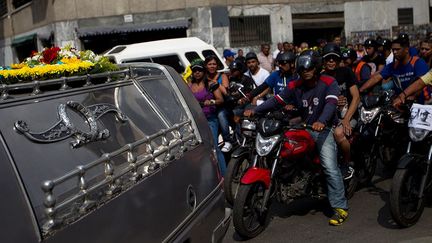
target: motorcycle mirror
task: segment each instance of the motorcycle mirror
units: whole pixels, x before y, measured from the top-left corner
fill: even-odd
[[[219,84],[218,83],[214,83],[210,85],[208,89],[210,91],[208,92],[213,92],[219,88]]]

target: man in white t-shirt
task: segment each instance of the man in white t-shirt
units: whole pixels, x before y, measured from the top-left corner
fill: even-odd
[[[257,86],[261,85],[270,74],[267,70],[264,69],[259,66],[259,62],[257,56],[254,52],[250,52],[246,55],[245,59],[248,70],[244,73],[253,79],[256,85]]]
[[[248,70],[245,73],[245,75],[250,77],[254,80],[256,87],[260,86],[269,76],[270,74],[268,71],[263,68],[260,67],[257,55],[253,52],[248,52],[245,58],[245,59]],[[268,93],[268,90],[264,90],[261,94],[258,95],[257,103],[261,103],[263,101],[263,97]]]

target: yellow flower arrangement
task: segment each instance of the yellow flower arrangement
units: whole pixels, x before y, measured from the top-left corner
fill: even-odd
[[[107,58],[98,56],[91,51],[79,52],[69,46],[62,48],[55,47],[46,49],[39,53],[35,52],[28,58],[24,62],[17,64],[13,64],[9,67],[0,69],[0,82],[6,84],[21,82],[26,82],[34,80],[43,80],[65,76],[69,76],[89,73],[111,71],[117,70],[116,66],[108,61]]]

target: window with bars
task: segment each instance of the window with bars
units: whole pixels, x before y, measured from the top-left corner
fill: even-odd
[[[15,9],[20,7],[32,1],[30,0],[13,0],[12,3],[12,4]]]
[[[0,16],[2,16],[8,13],[7,5],[7,1],[5,0],[0,0]]]
[[[398,11],[398,25],[412,25],[413,23],[413,8],[399,8]]]
[[[271,43],[271,35],[270,16],[266,15],[267,16],[242,16],[230,17],[230,45],[234,47],[236,46],[240,46],[259,45],[263,43]]]

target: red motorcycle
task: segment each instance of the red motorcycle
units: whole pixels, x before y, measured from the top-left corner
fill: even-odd
[[[316,145],[311,135],[306,129],[312,129],[308,125],[293,125],[292,118],[290,122],[283,119],[285,115],[263,117],[258,123],[256,140],[252,166],[243,175],[233,207],[233,222],[236,232],[244,238],[253,238],[263,231],[268,222],[271,198],[275,198],[286,205],[296,199],[308,197],[320,197],[326,195],[326,179],[320,164],[319,154],[316,150]],[[354,194],[357,184],[357,179],[353,177],[345,182],[346,195],[349,199]]]

